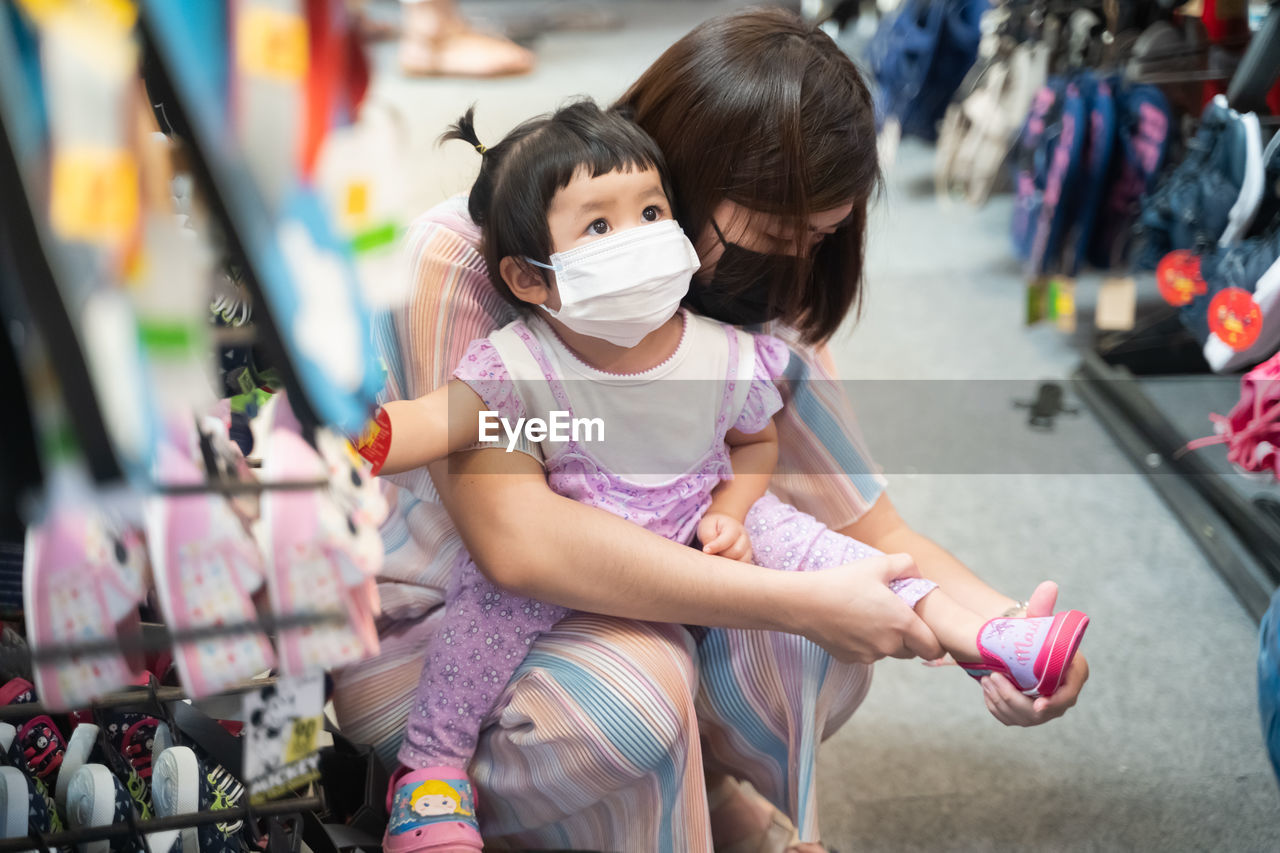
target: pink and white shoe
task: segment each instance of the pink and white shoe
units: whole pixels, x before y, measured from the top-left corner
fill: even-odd
[[[273,612],[279,617],[303,615],[341,615],[345,622],[279,630],[277,642],[281,671],[289,676],[315,672],[362,660],[370,654],[369,635],[376,635],[366,597],[359,597],[368,579],[347,544],[349,521],[335,504],[327,487],[304,489],[270,489],[263,494],[258,537],[267,561],[269,598]],[[326,480],[326,465],[316,451],[300,435],[279,427],[270,434],[264,454],[263,482],[268,483]]]
[[[484,848],[476,819],[475,798],[471,782],[462,770],[444,767],[431,767],[409,772],[402,770],[393,776],[388,794],[389,821],[383,842],[384,853],[424,853],[443,848],[452,850],[473,849],[478,853]]]
[[[129,547],[110,531],[91,505],[70,501],[56,504],[44,522],[28,531],[24,563],[24,604],[29,638],[34,651],[95,640],[115,641],[117,637],[140,632],[138,606],[144,594],[128,565]],[[37,664],[34,668],[35,687],[44,703],[57,710],[84,705],[110,691],[133,682],[140,660],[131,660],[117,650]]]
[[[977,643],[983,662],[960,662],[960,666],[976,680],[997,671],[1006,676],[1026,695],[1049,697],[1059,689],[1089,623],[1089,617],[1080,611],[1070,610],[1048,617],[996,618],[985,623],[979,631]]]
[[[222,495],[214,493],[160,495],[148,506],[147,533],[157,594],[166,623],[175,631],[221,626],[246,625],[259,621],[250,595],[262,584],[262,566],[260,553]],[[174,656],[181,680],[193,698],[211,695],[271,668],[276,661],[269,641],[255,629],[175,645]],[[166,442],[158,450],[157,481],[167,485],[195,485],[205,482],[191,456]]]

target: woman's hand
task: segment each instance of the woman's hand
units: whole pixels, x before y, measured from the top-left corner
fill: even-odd
[[[1010,680],[1000,674],[993,674],[982,679],[985,702],[992,715],[1006,725],[1027,727],[1041,724],[1061,716],[1076,703],[1080,691],[1089,675],[1087,660],[1078,652],[1073,659],[1064,682],[1053,696],[1033,699],[1024,695]],[[1047,581],[1038,586],[1029,601],[1027,611],[1028,617],[1039,617],[1052,615],[1058,592],[1057,584]]]
[[[810,586],[807,591],[809,614],[803,634],[843,662],[872,663],[885,657],[934,659],[942,656],[943,650],[934,634],[914,612],[888,588],[887,584],[896,578],[921,576],[912,557],[906,554],[890,554],[869,558],[819,572],[804,573],[802,577]]]
[[[697,530],[698,540],[703,543],[702,552],[721,556],[730,559],[750,563],[753,557],[750,539],[742,523],[731,516],[723,513],[707,512],[700,521]]]

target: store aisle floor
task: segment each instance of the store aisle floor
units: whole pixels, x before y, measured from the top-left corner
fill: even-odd
[[[1065,379],[1079,360],[1072,341],[1051,327],[1022,328],[1022,283],[1009,249],[1007,198],[980,210],[939,206],[930,190],[931,148],[906,142],[889,172],[869,243],[868,297],[862,321],[831,347],[876,456],[891,479],[890,495],[903,515],[999,588],[1025,596],[1042,577],[1060,581],[1063,606],[1086,610],[1094,619],[1084,644],[1093,674],[1077,708],[1055,724],[1030,730],[1005,729],[988,716],[976,684],[956,670],[893,660],[878,666],[871,695],[859,713],[826,746],[821,755],[822,819],[827,845],[842,851],[1049,850],[1280,850],[1280,796],[1263,752],[1254,692],[1255,626],[1151,488],[1086,411],[1061,417],[1053,432],[1032,431],[1014,401],[1034,397],[1039,379]],[[531,76],[504,81],[406,80],[396,75],[393,47],[378,47],[374,98],[396,105],[408,119],[411,169],[407,188],[423,207],[467,186],[479,163],[464,145],[433,146],[441,130],[475,101],[482,140],[497,139],[514,123],[580,92],[611,100],[668,44],[705,16],[739,4],[730,2],[615,2],[625,28],[601,33],[550,33],[534,43],[541,65]],[[499,19],[519,4],[487,0],[462,6]]]

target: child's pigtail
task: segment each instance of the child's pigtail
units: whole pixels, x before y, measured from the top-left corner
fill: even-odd
[[[480,172],[470,191],[468,202],[468,210],[472,220],[476,224],[483,227],[487,220],[493,184],[492,173],[495,157],[479,139],[475,129],[474,120],[475,105],[472,105],[461,118],[451,125],[440,138],[439,142],[454,140],[461,140],[471,145],[482,157]]]

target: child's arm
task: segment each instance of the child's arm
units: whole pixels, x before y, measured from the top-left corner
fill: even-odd
[[[479,414],[487,408],[481,398],[463,382],[455,380],[418,399],[391,401],[382,407],[369,431],[360,441],[361,454],[374,463],[376,474],[396,474],[428,464],[474,444],[479,436]]]
[[[705,552],[747,562],[751,561],[750,541],[743,526],[746,515],[754,503],[765,494],[777,462],[778,442],[776,426],[771,420],[761,431],[749,435],[732,429],[726,435],[726,443],[730,448],[730,459],[734,474],[733,479],[721,482],[712,493],[712,502],[699,525],[698,535]]]

